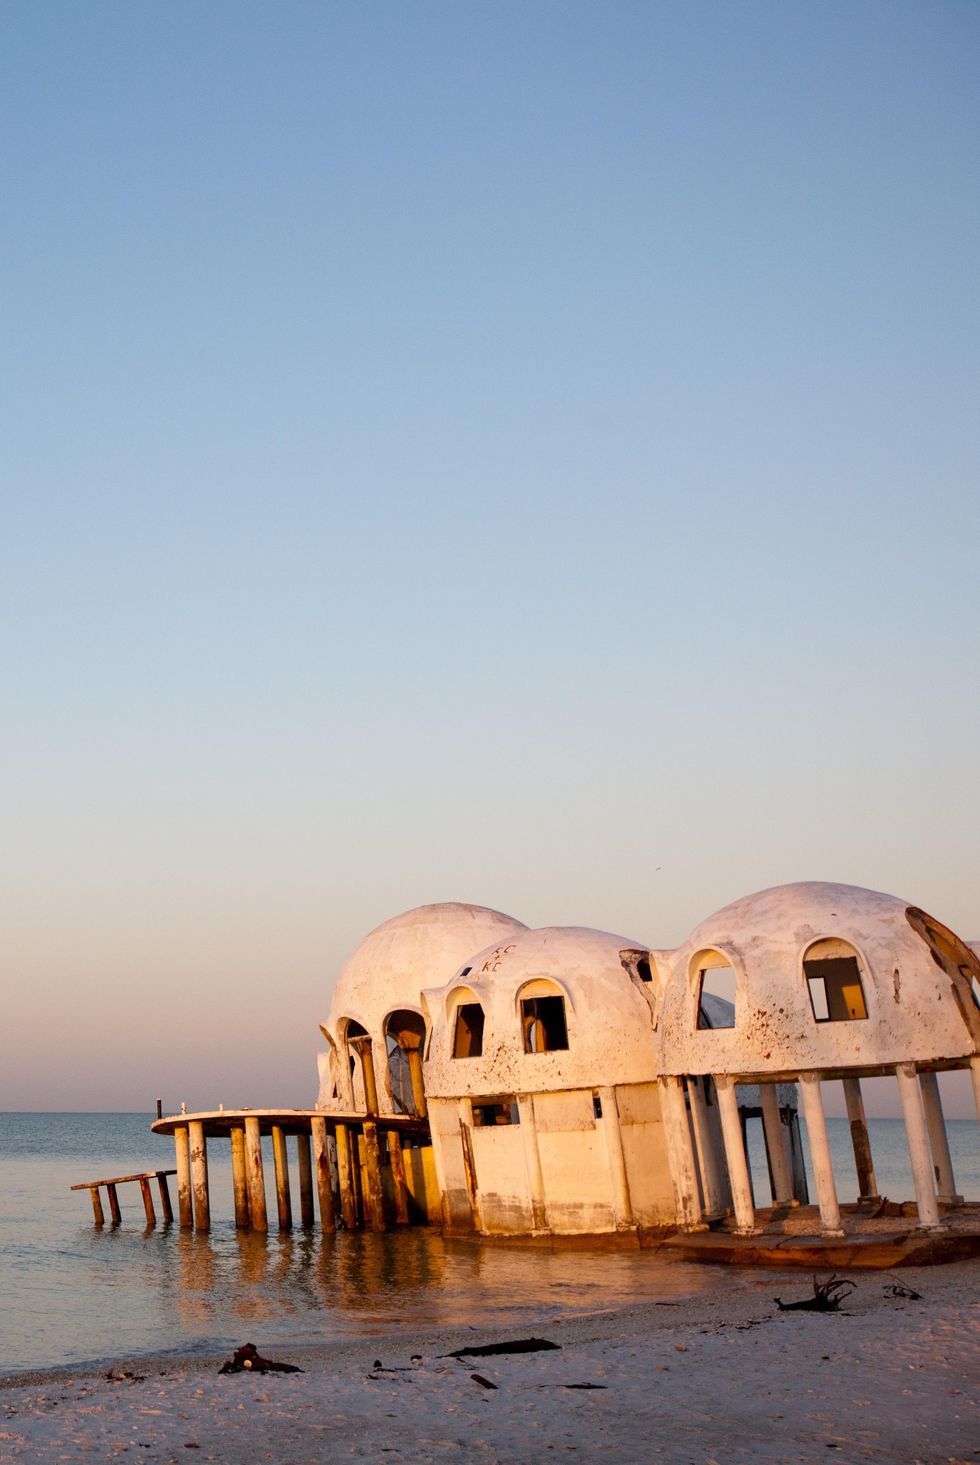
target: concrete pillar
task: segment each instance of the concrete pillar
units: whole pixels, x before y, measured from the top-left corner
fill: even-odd
[[[190,1169],[190,1157],[188,1127],[183,1125],[176,1127],[174,1132],[177,1176],[179,1221],[181,1229],[191,1229],[193,1225],[192,1193]]]
[[[279,1231],[289,1231],[292,1225],[290,1186],[286,1137],[280,1125],[271,1126]]]
[[[659,1080],[662,1117],[677,1211],[678,1222],[686,1229],[703,1229],[697,1171],[688,1120],[683,1083],[679,1077],[670,1076]]]
[[[532,1211],[532,1227],[535,1232],[547,1230],[547,1217],[545,1187],[538,1143],[536,1121],[532,1094],[517,1095],[523,1150]]]
[[[932,1231],[942,1230],[934,1185],[927,1130],[923,1111],[922,1096],[914,1063],[897,1065],[896,1071],[911,1162],[920,1228]]]
[[[267,1232],[268,1224],[260,1125],[259,1117],[249,1116],[245,1120],[245,1144],[250,1224],[252,1231]]]
[[[376,1122],[365,1120],[363,1130],[365,1169],[365,1176],[367,1184],[367,1204],[368,1220],[372,1231],[379,1232],[386,1230],[383,1200],[383,1190],[377,1127]]]
[[[939,1201],[947,1205],[959,1205],[963,1203],[963,1196],[957,1194],[937,1075],[932,1072],[920,1072],[919,1079]]]
[[[357,1037],[350,1040],[350,1045],[358,1054],[361,1063],[366,1109],[368,1114],[377,1115],[379,1111],[377,1085],[373,1057],[372,1040],[368,1037]]]
[[[860,1082],[859,1078],[844,1078],[843,1088],[859,1187],[859,1202],[875,1202],[879,1199]]]
[[[818,1072],[800,1074],[800,1090],[821,1219],[822,1233],[828,1237],[840,1237],[844,1235],[836,1190]]]
[[[189,1135],[195,1230],[207,1232],[210,1228],[209,1192],[206,1141],[202,1122],[192,1120],[189,1125]]]
[[[735,1086],[732,1077],[715,1075],[713,1079],[717,1095],[728,1173],[734,1207],[737,1235],[758,1235],[762,1228],[757,1226],[752,1198],[751,1183],[743,1140]]]
[[[427,1105],[424,1087],[422,1053],[420,1048],[407,1049],[407,1056],[414,1104],[417,1116],[421,1118],[427,1118]]]
[[[975,1056],[971,1058],[971,1073],[975,1104],[977,1110],[978,1122],[980,1122],[980,1056]]]
[[[701,1186],[706,1216],[711,1219],[718,1219],[722,1217],[729,1202],[722,1176],[722,1168],[702,1077],[689,1077],[687,1083],[697,1158],[700,1171]]]
[[[250,1222],[249,1209],[248,1184],[244,1128],[233,1127],[230,1135],[235,1218],[236,1229],[248,1231]]]
[[[765,1138],[773,1189],[773,1201],[776,1206],[790,1206],[794,1204],[792,1176],[780,1112],[777,1085],[760,1082],[759,1089]]]
[[[409,1193],[406,1179],[402,1143],[399,1135],[394,1129],[387,1131],[387,1143],[394,1198],[396,1225],[407,1225],[409,1221]]]
[[[614,1224],[617,1231],[632,1229],[634,1223],[616,1091],[614,1087],[603,1087],[597,1091],[600,1101],[602,1115],[599,1125],[604,1142],[610,1178]]]
[[[342,1215],[345,1228],[349,1230],[357,1229],[358,1224],[358,1213],[353,1173],[356,1160],[353,1150],[349,1126],[337,1123],[335,1132],[337,1147],[338,1175]]]
[[[306,1229],[313,1227],[315,1216],[314,1207],[311,1144],[310,1136],[304,1133],[299,1133],[296,1138],[300,1196],[301,1226]]]
[[[313,1153],[313,1162],[320,1216],[321,1230],[325,1233],[332,1233],[335,1229],[335,1213],[329,1159],[327,1127],[325,1118],[315,1116],[311,1121],[311,1134]]]

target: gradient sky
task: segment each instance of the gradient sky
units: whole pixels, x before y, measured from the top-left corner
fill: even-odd
[[[0,726],[0,976],[3,1018],[0,1109],[101,1109],[313,1102],[318,1033],[339,964],[365,931],[402,908],[450,898],[496,906],[532,924],[587,924],[667,947],[710,911],[755,888],[808,877],[853,882],[911,898],[968,938],[980,937],[978,830],[980,431],[980,6],[970,2],[630,3],[118,3],[5,0],[0,7],[0,592],[4,710]]]

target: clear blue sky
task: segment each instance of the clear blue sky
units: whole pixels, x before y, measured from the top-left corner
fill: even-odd
[[[0,1108],[310,1101],[318,1032],[339,962],[368,928],[404,907],[445,898],[492,904],[535,924],[577,922],[670,946],[711,910],[754,888],[806,877],[848,881],[909,896],[969,938],[980,937],[977,648],[980,412],[980,6],[973,3],[542,3],[72,3],[8,0],[0,6],[0,451],[3,473],[0,961],[5,1027]]]

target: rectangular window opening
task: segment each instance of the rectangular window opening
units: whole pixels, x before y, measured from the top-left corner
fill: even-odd
[[[485,1015],[481,1003],[463,1003],[456,1010],[453,1049],[452,1055],[454,1059],[482,1056]]]
[[[817,1022],[830,1022],[864,1020],[868,1016],[857,959],[853,956],[807,961],[804,965],[814,1017]]]
[[[516,1125],[520,1124],[519,1109],[516,1100],[503,1098],[499,1099],[473,1100],[473,1119],[474,1127],[494,1127],[504,1125]]]
[[[562,996],[545,996],[521,1000],[524,1052],[534,1054],[569,1049],[564,1004]]]

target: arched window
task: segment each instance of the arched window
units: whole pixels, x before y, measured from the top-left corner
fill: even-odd
[[[425,1040],[426,1026],[421,1015],[411,1010],[397,1010],[388,1014],[383,1025],[385,1040],[388,1076],[388,1085],[394,1112],[419,1117],[425,1113],[425,1105],[422,1072],[422,1050]]]
[[[556,984],[545,979],[539,979],[527,984],[521,991],[520,1010],[524,1053],[535,1054],[566,1050],[569,1046],[564,997]]]
[[[710,949],[701,952],[693,959],[692,970],[696,974],[697,994],[696,1025],[699,1030],[732,1029],[736,1024],[736,1002],[737,990],[736,973],[728,957],[719,951]]]
[[[858,953],[847,943],[834,937],[815,942],[805,952],[803,966],[814,1018],[818,1023],[863,1020],[868,1017]]]
[[[455,1060],[482,1056],[485,1016],[483,1006],[477,1001],[459,1003],[455,1009],[452,1056]]]

